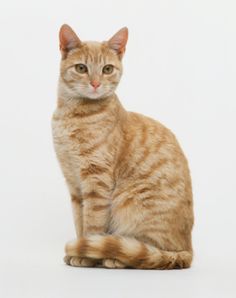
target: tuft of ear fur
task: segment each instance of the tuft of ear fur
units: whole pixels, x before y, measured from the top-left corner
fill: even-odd
[[[66,56],[67,53],[71,50],[75,48],[80,47],[82,43],[76,34],[69,25],[65,24],[63,25],[62,25],[59,32],[60,47],[61,53],[62,51],[62,56]]]
[[[121,29],[113,36],[113,37],[108,40],[108,45],[111,49],[115,50],[120,57],[122,57],[125,51],[126,45],[128,38],[128,29],[129,28],[125,27]]]

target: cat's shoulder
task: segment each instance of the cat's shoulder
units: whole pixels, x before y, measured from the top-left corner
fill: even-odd
[[[158,120],[146,115],[140,113],[134,112],[129,111],[128,114],[129,120],[132,122],[142,126],[144,125],[147,126],[154,127],[158,128],[162,130],[169,130],[166,126],[159,121]]]
[[[140,131],[141,132],[146,131],[150,133],[151,134],[167,139],[171,142],[176,142],[176,137],[174,133],[166,126],[159,121],[151,117],[135,112],[128,112],[128,117],[129,127],[133,127],[136,131]]]

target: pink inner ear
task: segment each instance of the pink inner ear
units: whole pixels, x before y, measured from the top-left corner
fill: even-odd
[[[126,45],[128,38],[128,29],[125,27],[124,27],[115,34],[108,42],[109,47],[116,51],[119,54],[123,53],[125,50]]]
[[[69,26],[65,24],[61,27],[59,34],[60,44],[60,49],[63,51],[67,51],[77,47],[80,46],[81,42],[80,40],[70,26]]]

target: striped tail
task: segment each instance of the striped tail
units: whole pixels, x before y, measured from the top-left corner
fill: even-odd
[[[66,255],[73,257],[83,257],[97,259],[117,259],[128,267],[140,269],[177,269],[190,267],[192,259],[192,252],[186,251],[180,251],[176,252],[172,251],[164,251],[148,244],[146,244],[135,239],[131,238],[114,235],[92,235],[85,238],[81,238],[66,245]]]

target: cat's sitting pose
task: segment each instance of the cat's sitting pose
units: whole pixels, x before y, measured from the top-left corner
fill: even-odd
[[[127,28],[122,29],[106,42],[82,42],[68,25],[62,25],[60,32],[60,48],[62,56],[58,93],[58,102],[52,123],[55,149],[70,192],[77,236],[77,240],[67,244],[65,262],[73,266],[101,266],[109,268],[119,268],[166,269],[190,267],[192,259],[191,233],[193,221],[191,181],[187,161],[173,133],[157,121],[139,114],[125,111],[114,92],[122,75],[122,60],[128,36]]]

